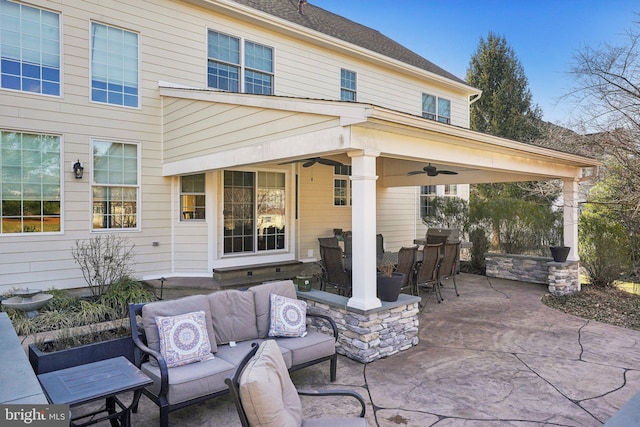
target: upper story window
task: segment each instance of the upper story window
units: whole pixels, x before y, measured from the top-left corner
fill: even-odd
[[[205,220],[205,174],[194,174],[196,175],[181,176],[181,220]]]
[[[356,72],[345,69],[341,69],[341,101],[350,101],[355,102],[357,93],[356,76]]]
[[[138,195],[139,191],[138,178],[139,172],[138,145],[129,143],[120,143],[105,141],[93,141],[93,174],[92,193],[93,213],[92,230],[115,229],[136,229],[138,225]]]
[[[456,184],[446,184],[444,187],[444,195],[447,196],[457,196],[458,194],[458,185]]]
[[[138,107],[139,103],[138,48],[138,34],[117,28],[97,23],[91,23],[91,101],[130,107]]]
[[[1,83],[2,88],[49,95],[60,96],[60,19],[59,14],[6,0],[0,0],[0,51],[1,61],[0,65]]]
[[[423,93],[422,96],[422,117],[438,121],[443,123],[450,124],[451,118],[451,104],[450,100]]]
[[[60,167],[61,155],[60,136],[7,131],[0,131],[0,234],[39,232],[61,232],[61,171]]]
[[[235,37],[209,30],[208,37],[208,86],[214,88],[232,92],[272,95],[274,78],[273,53],[273,48],[248,41],[241,42],[240,38]],[[240,49],[244,47],[244,54]]]
[[[349,178],[351,174],[351,165],[334,166],[334,206],[349,206],[352,204],[351,195],[351,190],[352,186]]]

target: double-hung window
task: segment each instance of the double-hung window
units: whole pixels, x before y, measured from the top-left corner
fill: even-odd
[[[205,174],[194,174],[196,175],[181,176],[181,220],[205,220],[205,202],[206,198],[205,193]]]
[[[129,107],[139,107],[138,44],[138,34],[117,28],[93,22],[91,26],[91,101]]]
[[[341,100],[355,102],[357,93],[356,72],[345,69],[341,69]]]
[[[243,41],[239,38],[209,30],[208,35],[208,86],[214,88],[226,91],[273,95],[274,70],[273,59],[273,48],[249,41]]]
[[[431,217],[435,216],[434,201],[436,197],[436,185],[428,185],[426,186],[421,186],[420,197],[420,214],[421,218],[427,217]]]
[[[351,172],[351,166],[349,165],[334,166],[334,206],[349,206],[352,204],[351,195],[351,190],[352,186],[350,178]]]
[[[59,136],[8,131],[0,131],[0,234],[44,232],[61,232],[61,145]]]
[[[48,95],[60,96],[60,18],[59,14],[7,0],[0,0],[0,84],[2,88]]]
[[[223,210],[224,224],[224,254],[258,252],[285,249],[286,199],[285,174],[276,172],[262,172],[224,171],[224,206]]]
[[[92,225],[92,230],[121,229],[136,229],[138,225],[139,165],[137,144],[102,141],[93,141],[93,172],[92,195],[93,216]]]
[[[450,124],[451,120],[451,104],[450,100],[423,93],[422,96],[422,116],[432,120],[436,120],[443,123]]]

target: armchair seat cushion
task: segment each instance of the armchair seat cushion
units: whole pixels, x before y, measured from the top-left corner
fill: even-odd
[[[169,383],[167,399],[171,405],[204,395],[221,391],[227,389],[223,379],[233,374],[236,365],[229,362],[219,357],[216,358],[181,366],[170,368]],[[143,363],[140,369],[155,382],[149,388],[156,396],[160,390],[161,379],[159,366],[155,366],[150,363]]]
[[[291,354],[291,362],[293,366],[298,365],[313,361],[323,357],[329,357],[335,355],[335,340],[332,336],[313,330],[308,330],[306,337],[290,338],[276,338],[277,345],[282,348],[290,350]]]

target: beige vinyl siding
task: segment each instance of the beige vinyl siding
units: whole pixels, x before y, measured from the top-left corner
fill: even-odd
[[[415,225],[416,217],[416,187],[404,187],[382,188],[378,185],[377,198],[377,232],[384,235],[385,250],[390,251],[397,251],[403,246],[409,246],[413,245],[413,241],[416,237],[416,229]]]
[[[335,127],[339,123],[336,118],[310,114],[297,114],[289,112],[211,103],[204,101],[198,101],[170,98],[166,98],[164,130],[165,134],[164,151],[164,160],[168,162],[214,153],[230,147],[248,146],[265,141],[283,138]],[[247,127],[247,120],[253,125]]]
[[[275,94],[282,96],[339,100],[340,67],[358,72],[358,100],[420,116],[421,93],[428,92],[451,99],[452,125],[468,125],[468,102],[464,93],[449,93],[429,80],[377,67],[369,62],[321,48],[296,38],[222,16],[182,1],[157,0],[141,1],[68,1],[30,0],[27,4],[61,13],[62,38],[61,97],[49,97],[0,89],[0,128],[29,132],[61,135],[63,164],[62,233],[48,235],[0,235],[0,292],[16,287],[65,288],[85,286],[80,270],[70,256],[75,240],[92,238],[91,227],[91,140],[96,139],[140,144],[140,165],[139,230],[116,233],[127,236],[135,246],[136,273],[140,278],[182,271],[203,274],[209,273],[208,262],[217,257],[222,244],[216,233],[209,234],[207,227],[171,223],[176,216],[172,179],[161,176],[163,162],[211,152],[227,143],[251,144],[269,138],[279,138],[335,127],[338,120],[309,114],[295,114],[238,108],[236,112],[225,107],[199,102],[168,100],[165,104],[159,94],[158,81],[166,81],[199,88],[207,86],[207,28],[223,32],[274,48]],[[125,108],[90,101],[90,30],[92,21],[139,33],[140,108]],[[333,228],[351,229],[351,207],[333,207],[333,171],[331,167],[316,166],[312,168],[300,168],[301,187],[298,236],[289,228],[301,245],[289,240],[289,249],[304,258],[311,249],[317,257],[317,237],[331,234]],[[253,115],[259,125],[246,130],[240,128],[238,118],[232,119],[234,113]],[[84,179],[78,181],[71,175],[71,165],[79,159],[85,167]],[[390,242],[404,240],[405,231],[396,233],[389,228]],[[218,231],[217,206],[214,213],[207,209],[207,221],[217,221],[212,229]],[[222,202],[217,189],[208,187],[207,196]],[[208,247],[214,247],[218,253],[208,254]]]

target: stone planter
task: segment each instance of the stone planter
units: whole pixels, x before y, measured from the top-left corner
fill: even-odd
[[[53,371],[98,361],[116,357],[124,356],[134,364],[134,346],[131,336],[127,336],[66,349],[50,352],[43,352],[34,344],[28,345],[28,355],[29,361],[34,371],[37,375]]]
[[[393,272],[391,276],[386,276],[378,272],[377,279],[377,296],[383,301],[389,302],[393,302],[397,301],[404,279],[405,274]]]
[[[555,262],[566,262],[569,253],[571,248],[570,247],[562,246],[551,246],[550,248],[551,254]]]

